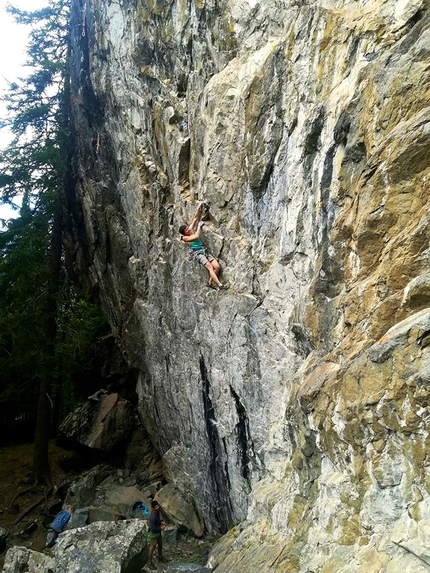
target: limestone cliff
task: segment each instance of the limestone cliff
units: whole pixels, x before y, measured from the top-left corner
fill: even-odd
[[[75,256],[76,267],[88,275],[88,286],[97,290],[128,364],[138,373],[139,411],[163,460],[166,474],[179,488],[191,492],[208,531],[224,532],[235,523],[210,560],[218,572],[422,572],[429,570],[430,512],[429,438],[430,366],[429,176],[430,172],[430,1],[421,0],[72,0],[72,104],[77,146],[75,225],[79,232]],[[211,204],[203,239],[222,266],[223,279],[231,283],[229,292],[207,290],[206,272],[191,262],[176,229],[190,220],[200,198]]]

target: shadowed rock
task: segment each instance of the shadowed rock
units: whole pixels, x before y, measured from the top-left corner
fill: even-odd
[[[129,435],[134,423],[134,408],[128,401],[120,398],[118,394],[109,394],[101,390],[89,398],[85,404],[69,414],[61,425],[59,431],[68,438],[75,440],[86,447],[108,452]]]

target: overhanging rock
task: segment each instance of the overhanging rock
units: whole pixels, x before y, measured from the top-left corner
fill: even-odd
[[[86,403],[67,416],[60,428],[60,433],[69,438],[75,439],[80,444],[93,449],[109,452],[119,443],[128,437],[133,426],[134,418],[134,409],[131,403],[126,400],[120,398],[118,394],[110,394],[102,390],[87,399]]]

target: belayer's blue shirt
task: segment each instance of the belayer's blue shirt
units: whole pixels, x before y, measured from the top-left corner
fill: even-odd
[[[161,531],[161,521],[159,513],[153,510],[150,515],[149,522],[149,530],[153,533],[160,533]]]

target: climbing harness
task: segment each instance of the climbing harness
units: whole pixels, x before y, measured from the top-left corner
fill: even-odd
[[[86,19],[86,15],[87,5],[85,2],[83,10],[82,32],[82,37],[85,37],[86,31],[85,33]]]
[[[190,261],[199,262],[198,259],[200,255],[206,256],[206,252],[205,248],[200,249],[196,250],[192,250],[190,247],[189,252],[189,259]]]

